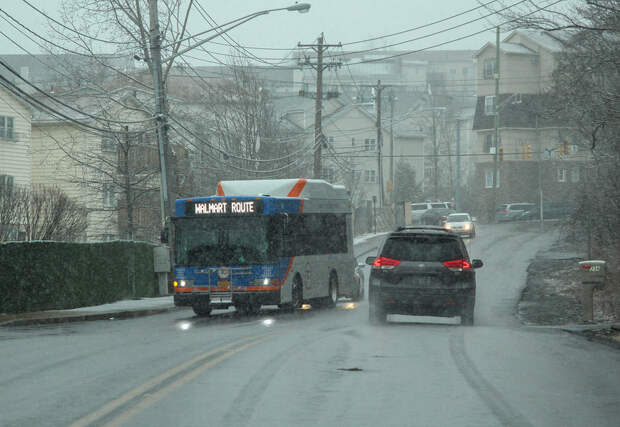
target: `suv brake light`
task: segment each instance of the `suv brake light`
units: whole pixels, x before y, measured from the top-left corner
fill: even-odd
[[[470,269],[472,269],[472,265],[466,260],[464,259],[460,259],[458,260],[454,260],[442,262],[443,265],[452,271],[460,271]]]
[[[374,269],[392,269],[401,263],[401,262],[402,261],[384,257],[379,257],[377,258],[376,258],[372,265],[373,270]]]

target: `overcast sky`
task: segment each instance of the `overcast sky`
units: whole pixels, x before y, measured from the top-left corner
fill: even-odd
[[[305,14],[283,11],[261,16],[228,33],[241,45],[292,49],[299,43],[314,43],[318,35],[323,32],[327,43],[348,43],[406,30],[454,15],[479,6],[477,0],[385,0],[381,2],[372,0],[311,0],[311,10]],[[346,50],[357,50],[370,47],[377,47],[443,31],[437,35],[410,42],[391,48],[399,50],[417,50],[464,37],[493,26],[489,19],[482,19],[454,30],[450,28],[489,13],[482,8],[439,24],[405,33],[401,35],[361,44],[345,45]],[[219,24],[223,23],[260,10],[288,6],[295,1],[281,0],[221,0],[215,1],[199,0],[201,4]],[[30,8],[20,0],[2,1],[2,10],[41,35],[48,35],[45,18]],[[481,34],[443,45],[435,49],[478,49],[488,41],[494,40],[494,30],[490,29]],[[10,27],[4,20],[0,19],[0,29],[31,53],[43,53],[42,49]],[[57,11],[60,0],[28,0],[52,16],[58,17]],[[208,29],[206,21],[197,13],[193,13],[189,29],[192,34]],[[0,34],[0,54],[25,53]],[[266,51],[254,50],[254,54],[263,57],[282,57],[287,51]],[[231,48],[209,44],[207,49],[230,53]],[[197,50],[190,55],[204,59],[213,60],[203,52]],[[188,59],[196,65],[196,60]]]

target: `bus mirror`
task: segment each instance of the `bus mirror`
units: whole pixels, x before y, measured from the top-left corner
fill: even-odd
[[[163,244],[168,243],[169,235],[169,231],[167,226],[166,226],[161,229],[160,240],[160,242]]]

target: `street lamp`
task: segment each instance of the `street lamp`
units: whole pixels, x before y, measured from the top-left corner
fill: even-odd
[[[150,36],[150,47],[156,104],[155,116],[157,120],[158,147],[160,155],[160,166],[161,182],[160,191],[161,225],[165,228],[166,211],[169,207],[168,188],[166,173],[166,158],[168,151],[168,139],[166,123],[165,102],[165,95],[162,78],[162,65],[159,24],[158,19],[157,0],[149,0]],[[186,53],[231,30],[255,18],[272,12],[285,10],[303,13],[308,12],[311,6],[309,3],[296,3],[291,6],[271,9],[255,12],[250,14],[175,42],[180,43],[212,31],[216,33],[194,44],[187,47],[163,60],[167,62]]]

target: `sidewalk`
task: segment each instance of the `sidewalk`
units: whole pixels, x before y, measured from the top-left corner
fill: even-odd
[[[13,314],[0,314],[0,327],[13,326],[24,326],[36,324],[45,324],[71,322],[91,320],[122,319],[139,317],[168,312],[176,309],[172,296],[164,296],[166,297],[148,298],[144,298],[136,300],[123,300],[108,304],[64,310],[55,310],[36,312]]]

